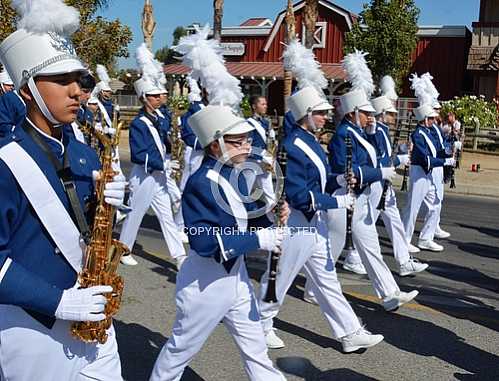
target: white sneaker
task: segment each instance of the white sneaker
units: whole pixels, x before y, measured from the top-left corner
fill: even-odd
[[[311,304],[318,305],[320,305],[319,304],[315,296],[310,294],[305,294],[303,298],[304,301]]]
[[[134,266],[138,264],[138,263],[133,257],[130,253],[129,255],[122,256],[122,257],[120,261],[122,264],[130,266]]]
[[[344,262],[342,267],[344,268],[342,269],[361,275],[365,275],[368,273],[367,272],[364,266],[361,262],[352,264],[347,262]]]
[[[180,269],[187,257],[187,255],[183,255],[175,258],[177,270],[178,272]]]
[[[452,235],[450,233],[441,229],[437,229],[435,232],[434,237],[438,239],[443,239],[448,238]]]
[[[383,301],[383,306],[386,311],[393,311],[399,308],[399,307],[415,298],[419,293],[418,291],[414,290],[408,293],[399,291],[390,297],[385,298]]]
[[[444,247],[431,240],[423,240],[419,239],[418,242],[418,246],[420,249],[427,250],[435,252],[440,252],[444,250]]]
[[[406,276],[424,271],[430,266],[427,264],[422,263],[418,260],[414,258],[410,258],[408,261],[400,266],[399,273],[400,276]]]
[[[285,346],[284,342],[276,335],[275,330],[276,329],[271,329],[265,336],[266,344],[269,349],[277,349],[284,348]]]
[[[420,249],[419,248],[415,246],[410,243],[408,245],[408,250],[410,254],[411,252],[411,254],[420,252]]]
[[[373,346],[379,343],[384,339],[384,335],[373,334],[368,331],[363,327],[355,332],[342,338],[341,339],[342,346],[345,353],[353,352],[363,348],[368,348]]]
[[[183,231],[180,231],[180,238],[181,236],[182,243],[186,244],[190,242],[189,241],[187,234]]]

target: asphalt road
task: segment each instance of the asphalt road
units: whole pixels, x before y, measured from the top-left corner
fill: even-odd
[[[327,325],[318,307],[302,301],[304,279],[298,276],[276,321],[279,336],[287,343],[285,349],[269,351],[273,360],[289,380],[443,380],[499,380],[499,199],[453,196],[447,196],[442,215],[442,227],[453,235],[442,243],[446,249],[443,253],[422,252],[415,256],[431,265],[428,271],[415,277],[405,278],[394,276],[403,290],[418,289],[420,294],[416,301],[394,313],[385,313],[366,278],[338,270],[345,294],[355,310],[370,331],[383,334],[386,341],[363,353],[343,354],[339,343],[332,339]],[[170,259],[155,216],[146,215],[133,252],[140,263],[134,267],[120,267],[126,283],[122,309],[115,320],[124,379],[136,381],[147,380],[156,357],[169,335],[175,314],[174,298],[176,270]],[[186,370],[182,381],[246,380],[237,348],[223,326],[219,326]],[[390,269],[397,269],[382,224],[379,228],[383,252]],[[264,258],[250,258],[248,265],[256,286],[264,268]],[[404,195],[400,194],[399,203],[403,205]],[[124,162],[126,174],[130,165]]]

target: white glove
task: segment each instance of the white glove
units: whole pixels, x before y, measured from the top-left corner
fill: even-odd
[[[457,141],[455,142],[454,143],[454,148],[457,150],[462,150],[462,142],[458,141]]]
[[[382,179],[385,180],[391,181],[395,176],[396,175],[395,168],[393,167],[389,167],[385,168],[381,168],[382,175]]]
[[[105,133],[110,135],[113,136],[116,134],[116,129],[112,127],[109,127],[108,129],[107,127]]]
[[[180,169],[180,164],[178,160],[169,160],[164,162],[164,171],[167,172],[168,172],[174,169],[176,170]]]
[[[284,237],[284,233],[282,229],[276,228],[266,228],[257,231],[257,235],[260,249],[262,250],[274,252],[279,250],[282,243]]]
[[[85,289],[72,288],[64,291],[61,299],[55,313],[55,317],[62,320],[77,321],[100,321],[106,318],[104,312],[107,302],[107,298],[101,294],[113,292],[113,288],[110,286],[95,286]]]
[[[368,124],[365,129],[365,132],[370,135],[374,135],[376,132],[376,124]]]
[[[455,159],[453,158],[446,158],[445,161],[444,166],[455,166]]]
[[[400,162],[399,166],[402,167],[406,166],[409,162],[410,159],[408,154],[401,154],[403,155],[398,155],[398,158]]]
[[[348,193],[345,195],[335,196],[336,200],[337,200],[338,208],[351,210],[354,206],[355,202],[355,198],[352,194]]]
[[[121,172],[120,174],[115,175],[112,182],[106,183],[104,191],[105,202],[110,205],[117,207],[121,206],[123,204],[125,195],[125,189],[127,184],[125,176]]]
[[[95,124],[95,130],[99,132],[103,132],[102,124],[99,122]]]
[[[347,187],[347,181],[345,177],[345,175],[337,175],[336,177],[336,181],[340,187]]]

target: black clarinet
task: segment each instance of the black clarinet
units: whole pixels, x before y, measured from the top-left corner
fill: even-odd
[[[400,119],[397,119],[397,124],[396,128],[393,142],[392,147],[392,154],[390,160],[390,165],[394,165],[393,164],[397,156],[398,144],[400,138],[401,130],[401,126]],[[389,190],[392,184],[390,180],[385,180],[383,186],[383,191],[377,209],[383,211],[385,210],[386,198]]]
[[[276,190],[276,195],[280,193],[279,199],[275,208],[276,227],[283,227],[281,220],[281,213],[283,204],[285,203],[286,197],[284,185],[287,161],[287,153],[284,148],[284,125],[280,124],[277,140],[278,148],[276,156],[277,162],[281,170],[282,171],[275,171],[276,175],[276,185],[279,187]],[[281,248],[277,251],[270,253],[270,260],[267,290],[265,295],[263,301],[267,303],[277,303],[276,288],[276,282],[278,270],[279,259],[281,255]]]
[[[345,176],[347,180],[347,191],[352,194],[353,188],[350,182],[350,176],[352,172],[352,142],[351,138],[348,134],[345,139],[346,149],[346,155]],[[346,232],[344,250],[348,252],[355,251],[353,243],[352,230],[353,208],[351,209],[347,209],[346,214]]]
[[[401,191],[407,191],[407,181],[409,173],[409,166],[407,165],[404,167],[403,180],[401,188]],[[407,142],[409,145],[410,141],[410,137],[412,130],[412,111],[411,113],[408,120],[408,129]]]

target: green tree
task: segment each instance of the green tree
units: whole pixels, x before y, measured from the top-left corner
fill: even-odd
[[[10,4],[10,0],[0,0],[0,42],[4,40],[8,35],[15,31],[15,19],[16,15],[15,11],[11,8]]]
[[[64,0],[67,4],[73,6],[79,10],[80,14],[80,29],[74,34],[72,39],[79,57],[93,68],[98,63],[104,64],[111,69],[117,57],[128,57],[128,45],[132,39],[132,33],[129,27],[122,24],[118,19],[111,21],[94,15],[98,9],[108,6],[109,0]],[[0,41],[15,30],[14,23],[16,15],[14,11],[10,6],[10,0],[0,0]]]
[[[180,26],[178,26],[174,29],[173,34],[173,46],[177,45],[179,42],[180,38],[187,35],[187,31],[184,27]]]
[[[176,63],[180,62],[175,58],[179,56],[173,49],[168,47],[168,45],[164,46],[155,52],[155,57],[157,60],[166,64]],[[181,37],[187,35],[187,30],[181,26],[177,26],[173,32],[173,38],[172,47],[178,44]]]
[[[375,81],[379,81],[383,75],[392,75],[399,87],[411,68],[411,55],[417,44],[418,19],[420,11],[413,0],[370,0],[370,4],[364,4],[359,20],[345,36],[345,53],[349,53],[356,49],[369,52],[368,59]]]

